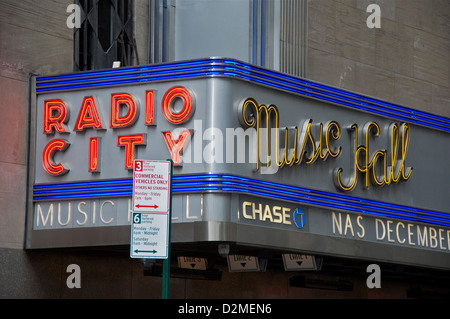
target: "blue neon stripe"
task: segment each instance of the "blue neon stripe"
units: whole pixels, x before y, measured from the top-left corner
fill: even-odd
[[[176,75],[172,74],[165,76],[157,76],[153,78],[148,77],[139,79],[121,80],[116,80],[100,82],[83,84],[73,85],[59,86],[56,88],[52,87],[38,88],[36,90],[38,93],[56,91],[77,89],[93,87],[106,86],[116,85],[121,84],[138,83],[143,82],[157,81],[166,80],[173,80],[187,78],[191,78],[207,76],[216,75],[220,75],[219,71],[216,72],[212,71],[204,71],[206,72],[201,72],[186,74]]]
[[[173,188],[173,192],[178,193],[191,192],[195,192],[212,191],[218,191],[219,189],[219,187],[215,186],[204,186],[202,187],[191,187],[177,188]]]
[[[217,174],[205,174],[203,175],[189,175],[173,176],[172,179],[174,181],[183,180],[202,179],[212,179],[221,177]]]
[[[238,176],[225,174],[196,174],[192,175],[173,176],[173,193],[193,193],[214,191],[227,192],[238,192],[282,200],[287,200],[322,207],[356,212],[405,220],[419,221],[425,223],[450,226],[450,214],[446,213],[393,204],[316,190]],[[132,196],[132,179],[127,179],[89,182],[81,182],[61,184],[34,185],[34,200],[64,200],[99,197]]]
[[[124,69],[120,68],[122,69],[105,70],[93,72],[84,72],[62,75],[57,76],[39,77],[36,80],[36,82],[52,81],[60,79],[82,78],[85,77],[92,77],[100,75],[102,76],[110,74],[114,75],[129,72],[133,72],[142,71],[146,69],[138,68]]]
[[[142,73],[133,73],[120,75],[110,76],[106,76],[98,77],[83,79],[83,82],[89,82],[105,80],[123,79],[133,77],[137,78],[133,81],[139,81],[148,78],[153,77],[157,78],[159,74],[160,75],[164,74],[165,75],[169,74],[171,76],[174,74],[183,72],[202,71],[209,72],[213,69],[218,68],[216,65],[211,67],[207,67],[181,68],[173,70],[169,72],[165,71],[160,71],[149,73],[150,72]],[[46,86],[50,85],[55,86],[65,84],[78,83],[81,81],[78,79],[76,80],[71,80],[57,81],[49,83],[37,83],[36,87]]]
[[[62,183],[56,184],[34,185],[33,189],[34,200],[55,199],[62,199],[83,198],[99,196],[104,197],[111,196],[119,196],[118,190],[123,190],[127,191],[120,196],[131,195],[133,184],[133,179],[124,179],[120,180],[109,180],[89,182]],[[198,180],[208,180],[219,178],[219,175],[215,174],[204,174],[200,175],[176,176],[173,177],[173,192],[194,191],[217,190],[217,186],[204,188],[206,183]],[[199,187],[184,187],[187,186],[194,186],[196,185]]]
[[[113,192],[98,192],[100,193],[95,192],[80,194],[66,194],[62,195],[42,196],[36,196],[35,195],[34,200],[44,200],[65,199],[63,200],[72,199],[90,198],[97,197],[104,197],[125,196],[132,196],[132,189],[131,191]]]
[[[67,90],[84,88],[101,86],[105,86],[123,84],[135,83],[139,81],[137,80],[124,80],[120,81],[111,81],[94,83],[65,86],[61,86],[57,88],[58,92],[60,90]],[[46,87],[48,88],[40,88],[36,89],[37,93],[42,92],[56,91],[55,88],[51,87]]]
[[[101,181],[85,182],[81,182],[58,184],[35,185],[32,187],[35,189],[56,188],[65,188],[81,186],[93,186],[98,185],[103,186],[101,185],[118,184],[131,184],[132,186],[133,180],[134,179],[122,179],[120,180],[107,180]]]
[[[189,182],[180,182],[173,185],[173,187],[174,189],[183,186],[188,186],[203,185],[206,183],[202,181],[191,181]],[[217,180],[215,183],[219,183]],[[211,184],[211,182],[208,183]]]
[[[135,72],[145,72],[155,70],[168,69],[169,73],[171,68],[175,68],[191,66],[196,65],[216,63],[220,63],[222,61],[219,59],[205,59],[201,60],[195,60],[191,61],[170,63],[160,64],[151,65],[137,68],[127,68],[109,69],[98,71],[94,71],[74,73],[56,76],[39,77],[35,80],[38,82],[43,81],[51,81],[60,79],[64,79],[79,78],[88,77],[103,76],[109,74],[117,74]]]
[[[130,186],[108,186],[110,187],[105,187],[85,188],[78,188],[64,189],[63,191],[67,193],[79,192],[83,192],[90,191],[94,189],[97,191],[101,191],[118,190],[120,189],[129,190]],[[61,193],[61,189],[52,189],[54,190],[34,191],[33,194],[44,194],[57,193]]]
[[[86,78],[82,80],[84,82],[89,82],[105,80],[120,79],[133,77],[137,77],[141,75],[140,73],[132,73],[130,74],[118,75],[110,76],[106,76],[90,78]],[[52,85],[50,86],[55,86],[63,84],[79,83],[80,81],[79,79],[72,79],[70,80],[56,81],[49,83],[43,83],[37,82],[36,86],[38,87],[47,86]]]
[[[222,175],[222,178],[226,179],[239,180],[250,183],[254,184],[258,184],[267,185],[273,187],[275,187],[278,192],[278,188],[284,189],[283,188],[287,189],[308,194],[317,194],[328,197],[333,198],[338,198],[356,203],[365,203],[369,205],[381,206],[386,207],[392,207],[400,210],[409,211],[413,211],[420,214],[421,213],[435,215],[446,216],[450,218],[450,214],[442,213],[438,212],[399,205],[360,198],[339,194],[309,189],[293,186],[266,181],[256,180],[248,178],[238,176],[226,175]]]

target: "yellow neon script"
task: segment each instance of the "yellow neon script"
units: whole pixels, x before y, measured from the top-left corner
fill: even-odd
[[[267,106],[258,104],[256,100],[248,97],[241,105],[240,111],[241,117],[241,123],[246,126],[256,128],[257,146],[257,152],[256,169],[260,170],[260,163],[265,163],[268,168],[271,164],[273,159],[278,167],[291,166],[295,164],[299,165],[302,161],[306,164],[314,163],[316,159],[326,160],[330,156],[333,158],[339,157],[341,151],[341,147],[331,147],[331,140],[337,140],[340,136],[340,127],[337,122],[331,121],[324,124],[320,123],[319,138],[317,142],[313,134],[311,119],[305,121],[300,132],[297,126],[288,128],[289,127],[279,128],[279,113],[278,108],[274,105]]]
[[[410,130],[409,125],[404,123],[399,126],[396,122],[389,126],[390,138],[390,154],[389,158],[390,162],[388,165],[388,152],[385,150],[378,150],[371,153],[369,149],[370,134],[377,138],[380,133],[380,128],[378,124],[374,122],[369,122],[362,128],[365,138],[365,144],[358,146],[358,125],[354,124],[351,127],[351,131],[354,136],[353,157],[354,163],[353,176],[344,178],[345,182],[341,176],[342,168],[336,169],[335,174],[335,183],[338,188],[345,191],[349,191],[353,190],[357,182],[358,172],[365,173],[365,179],[364,187],[369,188],[370,183],[380,186],[389,185],[391,182],[396,183],[402,180],[407,181],[411,176],[413,168],[405,166],[406,156],[409,144]],[[400,136],[401,131],[401,143],[399,142]]]
[[[330,158],[338,158],[343,148],[334,145],[341,135],[341,129],[339,123],[335,121],[316,124],[310,119],[305,120],[300,130],[297,126],[279,128],[279,109],[274,105],[260,105],[254,98],[247,98],[240,104],[239,113],[241,125],[256,129],[257,156],[256,163],[256,169],[261,170],[260,164],[264,164],[269,167],[276,162],[276,167],[299,165],[302,161],[306,165],[314,163],[318,158],[324,161]],[[353,163],[353,173],[349,176],[343,177],[343,168],[334,169],[334,181],[337,188],[344,191],[350,191],[354,189],[357,183],[359,172],[364,174],[364,187],[369,188],[370,184],[381,186],[408,180],[412,173],[412,168],[405,165],[406,157],[409,144],[410,126],[405,123],[400,125],[396,123],[391,124],[388,129],[390,136],[389,151],[382,149],[374,151],[369,148],[370,141],[380,135],[380,126],[372,120],[359,129],[357,124],[353,124],[349,129],[354,141],[352,153]],[[363,143],[359,145],[358,134],[363,137]]]

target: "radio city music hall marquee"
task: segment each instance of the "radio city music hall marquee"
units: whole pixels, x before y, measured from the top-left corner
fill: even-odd
[[[212,58],[148,66],[35,78],[35,98],[32,102],[32,154],[28,236],[27,244],[30,248],[125,244],[129,241],[133,159],[172,159],[175,165],[173,185],[174,197],[173,226],[179,229],[179,242],[234,240],[250,245],[262,245],[283,250],[322,253],[329,237],[337,238],[333,254],[348,255],[348,247],[355,244],[368,250],[360,257],[384,259],[384,249],[405,251],[399,261],[449,268],[450,239],[449,188],[448,164],[450,120],[257,67],[234,60]],[[209,231],[211,224],[237,229],[235,238]],[[428,262],[416,261],[418,253],[429,254]],[[306,236],[317,239],[315,248],[309,245]],[[254,228],[258,235],[250,237],[248,230]],[[198,234],[192,236],[194,225]]]

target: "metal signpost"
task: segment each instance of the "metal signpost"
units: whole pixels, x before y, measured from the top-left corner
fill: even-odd
[[[169,295],[170,263],[171,210],[172,196],[172,183],[173,165],[171,160],[164,161],[144,160],[135,160],[133,168],[133,213],[131,235],[130,254],[131,258],[140,258],[163,259],[162,299],[168,299]]]

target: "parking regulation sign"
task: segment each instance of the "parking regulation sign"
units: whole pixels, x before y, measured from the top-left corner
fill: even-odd
[[[168,258],[168,224],[169,214],[151,213],[133,213],[132,223],[132,227],[131,231],[132,235],[130,249],[130,256],[133,258],[145,258],[164,259]]]
[[[171,161],[138,160],[134,160],[133,183],[133,211],[131,233],[130,256],[133,258],[145,258],[164,259],[168,258],[170,205],[171,181]]]
[[[133,183],[133,212],[162,213],[169,213],[170,182],[171,178],[170,174],[171,170],[171,163],[167,161],[139,160],[134,160]]]

